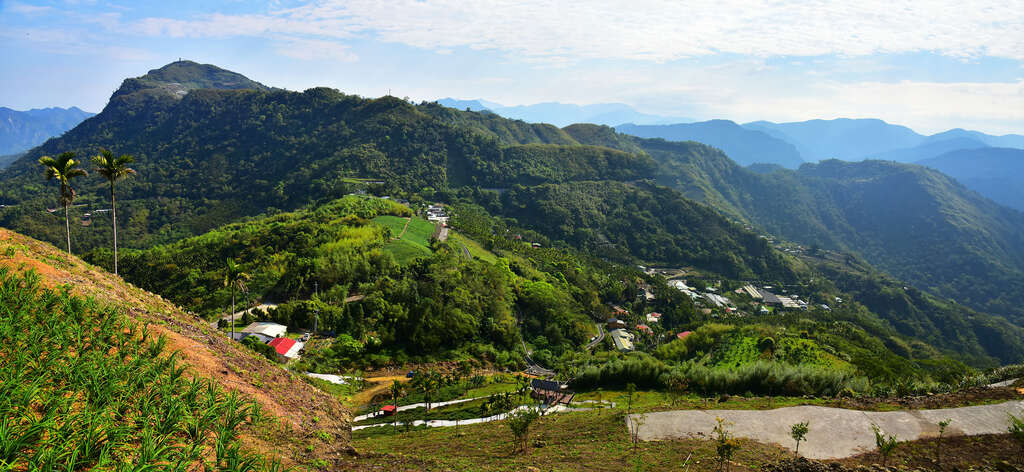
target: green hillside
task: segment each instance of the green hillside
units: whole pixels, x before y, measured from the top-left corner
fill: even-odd
[[[982,311],[1008,317],[1019,324],[1024,321],[1024,214],[998,205],[969,190],[943,174],[919,166],[877,161],[850,163],[835,160],[803,165],[798,171],[779,169],[765,173],[743,169],[718,150],[696,143],[680,143],[619,136],[630,141],[626,146],[608,138],[606,128],[594,142],[626,149],[639,146],[658,163],[657,182],[676,189],[688,197],[706,203],[731,216],[748,222],[765,233],[803,244],[858,254],[875,266],[918,287]],[[574,126],[565,130],[583,142],[601,133],[595,126]]]

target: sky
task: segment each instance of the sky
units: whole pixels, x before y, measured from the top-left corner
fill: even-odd
[[[418,101],[444,98],[483,99],[511,106],[554,101],[574,104],[625,103],[644,113],[710,119],[796,121],[818,118],[880,118],[927,134],[959,127],[997,134],[1024,133],[1024,0],[859,0],[854,2],[759,0],[508,1],[362,0],[307,2],[208,1],[0,0],[0,106],[21,109],[55,106],[75,106],[98,113],[124,78],[138,76],[181,58],[220,66],[271,86],[297,90],[323,85],[370,98],[389,93]]]

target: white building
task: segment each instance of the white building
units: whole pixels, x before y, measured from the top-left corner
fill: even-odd
[[[255,334],[275,338],[284,336],[287,332],[287,327],[278,323],[268,322],[254,322],[241,330],[242,333]]]

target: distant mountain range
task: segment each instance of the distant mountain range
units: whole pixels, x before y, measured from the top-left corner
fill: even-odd
[[[57,107],[19,111],[4,107],[0,107],[0,156],[14,155],[25,151],[45,142],[49,138],[57,136],[74,127],[93,114],[74,107],[67,109]],[[9,162],[0,157],[0,168],[5,167]]]
[[[561,127],[571,124],[588,123],[611,126],[622,133],[648,138],[660,138],[672,141],[695,141],[722,149],[734,160],[744,166],[755,164],[774,164],[794,170],[803,163],[831,159],[854,161],[872,159],[911,163],[935,157],[956,150],[992,147],[1024,149],[1024,135],[1013,134],[998,136],[970,130],[954,129],[932,135],[922,135],[907,127],[875,119],[840,119],[778,123],[767,121],[756,121],[742,124],[720,119],[698,122],[693,119],[644,114],[624,104],[573,105],[554,102],[515,106],[506,106],[481,99],[467,100],[445,98],[437,101],[441,105],[462,110],[493,112],[499,116],[534,123],[546,123]]]
[[[999,136],[961,129],[955,129],[928,136],[919,134],[904,126],[891,124],[877,119],[841,119],[830,120],[812,120],[800,122],[778,123],[759,121],[743,124],[747,128],[759,130],[795,145],[804,160],[811,162],[829,159],[839,159],[849,161],[873,159],[910,163],[940,155],[955,150],[989,147],[1024,148],[1024,136],[1014,134]]]
[[[645,125],[627,124],[614,127],[618,132],[644,138],[660,138],[672,141],[695,141],[721,149],[735,161],[744,166],[755,164],[775,164],[792,169],[799,167],[804,161],[796,147],[785,140],[774,137],[765,132],[746,128],[727,120],[713,120],[698,123],[663,125]]]
[[[1024,150],[1008,148],[989,148],[965,149],[955,150],[932,158],[919,161],[918,164],[938,170],[954,178],[967,187],[996,202],[1024,212]]]
[[[562,127],[577,123],[590,123],[614,126],[626,123],[649,124],[664,124],[690,122],[695,120],[689,118],[653,115],[639,112],[627,105],[618,103],[606,103],[586,105],[580,105],[549,102],[529,105],[507,106],[484,100],[459,100],[451,98],[436,100],[441,105],[462,110],[479,111],[490,111],[506,118],[521,120],[533,123],[547,123]]]

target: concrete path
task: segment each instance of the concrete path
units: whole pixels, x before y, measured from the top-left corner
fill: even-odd
[[[515,408],[506,413],[502,413],[486,417],[468,419],[456,421],[454,420],[416,420],[410,423],[413,426],[425,425],[429,427],[453,427],[451,426],[482,423],[506,419],[511,412],[535,407],[523,405]],[[575,411],[585,411],[589,408],[573,408],[560,405],[555,405],[544,410],[544,415],[556,413]],[[361,425],[351,427],[353,431],[375,427],[394,427],[392,423],[381,423],[383,424]],[[359,421],[355,419],[352,421]]]
[[[257,306],[248,309],[244,309],[235,313],[231,315],[226,315],[219,318],[222,319],[229,323],[235,322],[243,317],[246,312],[251,312],[256,309],[261,309],[266,311],[272,308],[277,308],[277,304],[268,303],[264,303]],[[218,323],[218,319],[210,323],[211,327],[217,328]]]
[[[443,402],[434,402],[430,403],[431,410],[440,407],[467,402],[480,399],[487,398],[486,396],[482,397],[478,397],[454,400]],[[428,406],[426,403],[414,403],[416,404],[411,404],[399,406],[395,410],[399,412]],[[377,416],[380,412],[374,412],[372,413],[358,416],[353,418],[353,423]]]
[[[1009,423],[1008,415],[1024,416],[1024,401],[1011,401],[1006,403],[937,410],[910,410],[887,412],[870,412],[814,406],[789,407],[771,410],[683,410],[629,415],[633,417],[644,416],[639,436],[642,441],[695,437],[702,433],[707,438],[716,424],[716,417],[720,417],[731,423],[728,429],[738,437],[744,437],[768,444],[774,443],[790,449],[795,446],[789,435],[790,425],[809,420],[809,432],[800,447],[801,455],[813,459],[833,459],[846,457],[875,450],[875,440],[871,425],[878,425],[885,435],[894,435],[902,441],[938,436],[938,422],[948,419],[952,421],[945,434],[950,436],[1006,433]]]

